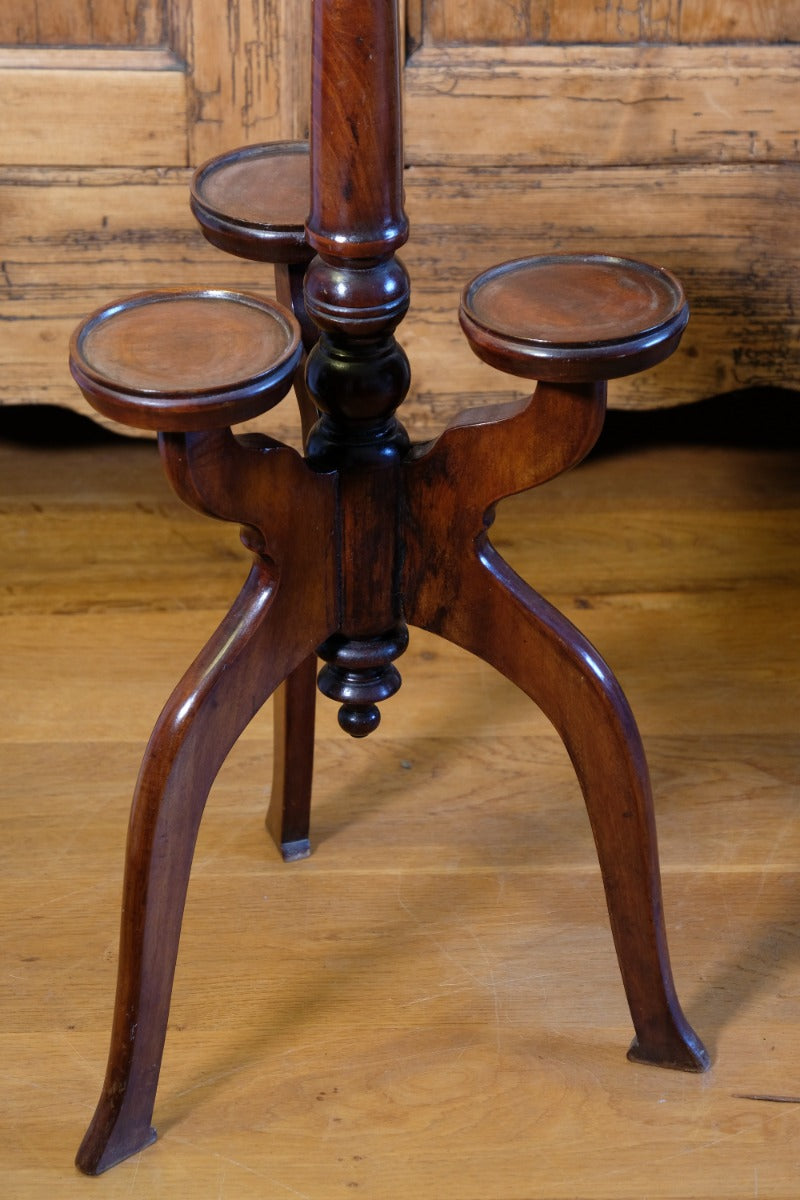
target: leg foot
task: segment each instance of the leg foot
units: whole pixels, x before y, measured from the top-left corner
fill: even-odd
[[[116,1129],[108,1130],[97,1121],[93,1121],[86,1133],[75,1159],[76,1166],[85,1174],[92,1176],[101,1174],[151,1145],[157,1138],[157,1132],[148,1123],[140,1130],[128,1125],[118,1133]]]
[[[276,692],[274,698],[274,748],[272,788],[265,827],[281,852],[284,861],[294,861],[310,856],[310,810],[313,769],[317,657],[312,653],[295,669]]]
[[[679,1055],[673,1060],[670,1056],[670,1046],[652,1046],[648,1047],[640,1045],[638,1038],[634,1039],[627,1053],[628,1060],[638,1064],[659,1066],[670,1069],[683,1070],[692,1073],[702,1073],[710,1067],[709,1056],[704,1046],[688,1024],[679,1044]]]
[[[280,848],[282,857],[285,862],[290,862],[299,861],[304,859],[310,857],[311,850],[310,839],[306,838],[281,843]]]

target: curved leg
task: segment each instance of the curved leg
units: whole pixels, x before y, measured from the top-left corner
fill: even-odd
[[[313,653],[293,671],[274,694],[274,748],[272,790],[266,820],[267,830],[279,848],[285,861],[293,861],[307,857],[310,853],[309,827],[313,767],[317,661]]]
[[[520,579],[499,556],[483,536],[477,549],[462,550],[461,562],[450,552],[442,576],[422,580],[417,604],[412,603],[408,619],[479,655],[527,693],[551,720],[565,744],[581,784],[596,843],[618,958],[637,1037],[628,1054],[633,1060],[699,1072],[709,1066],[706,1051],[684,1017],[674,990],[664,927],[654,817],[647,767],[635,722],[616,679],[585,638],[569,622]]]
[[[77,1155],[76,1163],[85,1173],[98,1174],[150,1143],[156,1136],[150,1125],[164,1043],[181,924],[193,852],[200,819],[214,778],[235,740],[275,688],[329,631],[318,621],[303,626],[303,606],[291,588],[276,587],[266,565],[257,561],[232,609],[176,689],[160,716],[145,754],[133,802],[127,848],[117,993],[109,1061],[101,1100]]]

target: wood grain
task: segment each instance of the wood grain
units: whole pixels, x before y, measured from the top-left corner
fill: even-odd
[[[46,448],[9,436],[0,449],[0,553],[3,562],[0,897],[4,917],[1,1164],[8,1191],[21,1200],[86,1194],[211,1197],[436,1195],[446,1200],[545,1200],[581,1196],[611,1200],[794,1197],[797,1105],[742,1099],[743,1095],[797,1096],[798,912],[798,657],[796,653],[798,486],[796,452],[670,443],[598,455],[532,495],[503,504],[492,537],[519,569],[586,629],[620,674],[644,733],[656,794],[667,920],[676,975],[691,1018],[713,1049],[714,1068],[702,1079],[634,1067],[620,1053],[629,1032],[589,831],[572,770],[556,737],[517,692],[487,668],[431,636],[416,634],[404,659],[404,687],[387,705],[381,732],[362,746],[337,732],[334,706],[321,701],[313,855],[304,865],[284,866],[262,831],[272,752],[268,714],[247,731],[218,781],[202,827],[183,940],[157,1120],[163,1141],[93,1186],[73,1172],[72,1159],[103,1071],[115,964],[121,862],[131,785],[152,720],[174,680],[216,624],[245,575],[247,557],[232,528],[193,515],[169,495],[153,445],[129,441]]]
[[[458,408],[463,397],[509,399],[501,379],[463,352],[463,341],[451,317],[464,282],[493,263],[507,261],[526,253],[603,250],[665,266],[682,281],[691,307],[690,323],[679,351],[668,363],[631,381],[618,380],[608,389],[611,407],[651,407],[682,403],[761,383],[800,388],[800,270],[793,231],[800,200],[800,172],[794,166],[738,166],[709,171],[703,166],[669,169],[505,170],[501,173],[439,168],[414,168],[406,173],[411,239],[403,254],[412,276],[412,307],[402,335],[412,363],[414,411],[429,423]],[[714,213],[714,236],[699,230],[696,216]],[[491,230],[487,229],[486,212],[492,213]],[[768,247],[781,245],[780,255]]]
[[[237,0],[179,0],[172,12],[172,44],[187,62],[190,120],[188,124],[189,160],[193,166],[242,144],[302,138],[308,134],[309,56],[310,27],[307,4],[300,0],[256,0],[252,4]]]
[[[24,50],[7,51],[0,60],[0,101],[5,115],[0,134],[0,154],[4,165],[62,166],[77,163],[101,167],[120,162],[120,145],[125,145],[124,160],[134,166],[152,166],[185,162],[186,97],[184,77],[175,58],[159,49],[134,51],[109,49],[95,52],[54,52],[58,57],[45,68]],[[69,95],[69,107],[64,109],[64,96]]]
[[[424,7],[428,34],[437,42],[469,43],[486,41],[487,26],[506,44],[525,42],[558,43],[580,40],[586,43],[618,43],[710,42],[757,39],[776,41],[790,39],[797,34],[797,18],[791,7],[776,0],[698,0],[683,5],[682,0],[645,0],[637,4],[613,3],[598,4],[595,0],[525,0],[512,4],[499,0],[434,0]],[[423,9],[423,0],[409,0],[409,8]]]
[[[136,0],[136,4],[98,4],[91,0],[35,0],[5,0],[0,16],[0,43],[41,46],[86,45],[159,45],[164,35],[164,6],[161,0]]]
[[[565,249],[627,254],[674,269],[686,287],[694,315],[680,355],[665,368],[611,389],[611,406],[642,407],[677,404],[760,383],[800,388],[797,214],[800,204],[797,7],[772,0],[639,3],[635,5],[465,3],[407,5],[408,57],[405,70],[407,195],[413,237],[404,255],[412,270],[412,310],[402,332],[415,372],[405,417],[426,436],[462,407],[497,395],[497,384],[465,350],[455,318],[460,288],[478,270],[517,255]],[[271,274],[242,263],[232,265],[202,245],[187,210],[188,167],[244,143],[307,136],[309,82],[308,6],[301,0],[172,0],[157,39],[153,6],[136,5],[138,24],[128,40],[131,7],[105,3],[71,5],[72,32],[47,47],[49,23],[62,21],[64,6],[22,6],[15,0],[0,17],[9,27],[0,56],[0,91],[5,117],[0,133],[0,403],[57,403],[87,411],[66,372],[64,351],[76,322],[112,297],[142,288],[182,286],[255,288],[271,294]],[[269,429],[294,438],[294,422],[280,410]],[[88,18],[107,40],[92,47]],[[454,254],[454,238],[468,248]]]
[[[797,45],[745,46],[526,46],[425,47],[412,56],[406,71],[407,154],[410,163],[472,162],[478,165],[525,162],[542,166],[593,166],[695,162],[714,163],[798,161],[798,68],[800,49]],[[468,139],[458,134],[469,128]]]

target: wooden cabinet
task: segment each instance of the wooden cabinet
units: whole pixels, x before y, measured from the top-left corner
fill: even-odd
[[[680,351],[662,368],[612,387],[611,402],[629,407],[681,403],[759,383],[800,389],[800,7],[777,0],[656,0],[598,5],[591,0],[405,0],[406,199],[413,232],[403,255],[412,275],[412,309],[399,334],[411,358],[415,381],[403,414],[416,433],[434,432],[458,407],[519,394],[519,381],[497,375],[472,357],[455,319],[460,288],[480,268],[518,255],[563,249],[602,250],[661,263],[682,277],[694,312]],[[135,9],[112,0],[52,0],[34,21],[24,0],[5,0],[0,20],[0,92],[5,118],[0,134],[0,398],[4,403],[49,402],[84,407],[65,366],[68,335],[81,314],[117,295],[147,287],[201,284],[272,289],[264,268],[230,259],[204,244],[188,211],[187,184],[193,165],[239,144],[304,136],[307,116],[308,0],[140,0]],[[294,416],[285,404],[265,422],[280,436],[294,428]]]
[[[4,0],[0,16],[0,217],[0,403],[56,403],[91,414],[70,378],[66,356],[70,333],[80,317],[116,296],[152,287],[190,285],[244,286],[271,290],[271,277],[261,268],[233,261],[205,244],[188,209],[188,184],[193,166],[223,150],[242,143],[303,136],[306,117],[307,4],[299,0],[258,0],[246,5],[230,0],[137,0],[136,6],[116,0],[51,0],[33,7],[25,0]]]

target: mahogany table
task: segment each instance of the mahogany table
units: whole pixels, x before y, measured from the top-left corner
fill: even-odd
[[[214,778],[241,731],[275,692],[275,769],[267,825],[288,860],[308,854],[316,658],[323,659],[318,688],[339,703],[342,729],[363,737],[379,724],[378,704],[401,686],[396,661],[407,645],[409,625],[427,629],[478,655],[518,685],[547,715],[565,743],[582,788],[595,838],[619,963],[636,1035],[629,1058],[697,1072],[709,1064],[705,1050],[684,1017],[673,989],[663,918],[652,801],[645,758],[632,714],[613,674],[580,632],[511,570],[489,541],[493,507],[501,498],[545,482],[583,459],[602,429],[608,380],[648,368],[674,351],[689,315],[681,285],[664,270],[607,255],[539,255],[489,268],[464,289],[459,317],[471,350],[498,369],[537,382],[528,400],[462,413],[433,443],[413,445],[395,414],[409,388],[409,363],[393,334],[409,306],[409,279],[396,252],[409,236],[403,204],[397,0],[314,0],[311,147],[286,143],[240,149],[200,167],[192,186],[191,204],[207,238],[228,252],[275,264],[278,304],[253,295],[204,290],[143,293],[89,316],[72,338],[71,369],[86,398],[107,417],[157,432],[165,467],[177,494],[202,513],[240,524],[254,564],[236,602],[168,700],[149,742],[137,784],[128,838],[117,995],[107,1075],[98,1108],[78,1153],[79,1168],[95,1175],[154,1140],[151,1124],[188,879],[199,822]],[[231,427],[277,404],[294,384],[306,437],[304,454],[262,436],[236,437]]]

